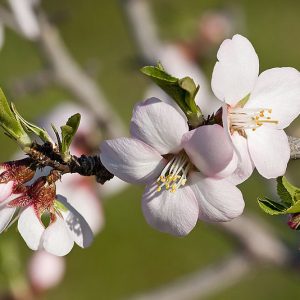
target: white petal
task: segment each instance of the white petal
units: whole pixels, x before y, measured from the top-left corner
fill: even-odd
[[[65,221],[59,216],[58,215],[56,221],[49,225],[46,229],[42,237],[43,242],[43,246],[46,251],[54,255],[61,256],[63,256],[69,253],[73,247],[74,243],[73,239],[67,228]]]
[[[218,61],[215,66],[212,76],[212,89],[217,98],[233,106],[251,92],[257,79],[259,72],[259,62],[258,57],[251,43],[244,37],[240,35],[236,35],[231,39],[226,39],[221,45],[217,54]]]
[[[154,184],[147,186],[142,199],[142,209],[147,222],[151,226],[160,231],[172,234],[172,235],[181,236],[187,235],[195,226],[197,222],[199,210],[197,202],[191,189],[187,186],[181,187],[174,193],[163,189],[159,192],[157,192],[157,185],[155,182]]]
[[[158,177],[166,163],[163,157],[154,149],[143,142],[136,139],[128,138],[119,138],[117,139],[104,141],[101,145],[100,149],[101,149],[100,157],[103,164],[109,171],[124,181],[131,183],[149,183]]]
[[[285,68],[275,68],[267,70],[260,74],[260,75],[252,93],[251,92],[250,98],[244,107],[255,108],[259,108],[272,109],[272,112],[270,116],[272,120],[280,121],[276,127],[277,128],[282,129],[288,126],[300,113],[300,74],[296,69],[287,67]],[[273,124],[269,126],[274,126]]]
[[[33,207],[30,206],[24,210],[21,214],[18,221],[18,229],[21,235],[25,241],[28,247],[33,250],[38,250],[40,247],[41,239],[45,229],[44,227],[39,220],[34,211]]]
[[[14,182],[12,181],[7,182],[9,183],[4,183],[0,184],[0,202],[4,201],[5,200],[12,194]]]
[[[199,205],[199,219],[210,222],[219,222],[228,221],[241,215],[243,211],[244,207],[244,202],[242,194],[239,189],[225,179],[219,179],[207,178],[203,177],[200,173],[193,172],[190,176],[190,185],[198,201]]]
[[[210,125],[202,126],[185,134],[182,141],[184,148],[191,161],[198,169],[200,171],[207,176],[226,177],[234,171],[237,165],[237,161],[234,155],[232,144],[227,136],[223,127],[216,125]]]
[[[5,207],[1,209],[0,210],[0,233],[1,233],[5,230],[12,218],[16,210],[16,208],[14,207]]]
[[[93,233],[89,225],[82,215],[70,204],[64,196],[58,195],[57,197],[62,204],[69,210],[67,211],[62,213],[64,220],[69,232],[76,244],[83,248],[89,247],[91,244],[93,240]],[[82,202],[86,199],[81,199]]]
[[[157,150],[160,154],[177,153],[182,149],[181,142],[182,135],[188,131],[187,119],[183,117],[174,107],[156,98],[151,98],[139,103],[134,108],[130,129],[132,137],[139,139]]]
[[[288,162],[290,158],[290,149],[287,136],[283,130],[278,130],[265,127],[266,128],[261,127],[255,131],[247,130],[248,142],[249,151],[252,159],[259,173],[266,178],[273,178],[284,175],[287,167]]]
[[[225,178],[234,184],[237,185],[243,182],[250,177],[254,169],[254,165],[251,158],[249,153],[247,139],[235,132],[233,132],[235,133],[231,136],[234,148],[237,153],[238,157],[238,165],[236,171],[227,178]]]
[[[86,185],[85,186],[86,182],[76,184],[76,180],[73,185],[68,179],[67,181],[67,185],[64,181],[65,174],[62,179],[62,183],[57,185],[57,194],[61,194],[67,199],[71,206],[75,208],[84,218],[89,225],[92,230],[95,234],[99,232],[102,228],[104,224],[104,217],[101,205],[101,201],[97,195],[92,184],[91,186]]]
[[[101,196],[105,197],[104,198],[113,196],[114,195],[120,193],[120,192],[128,187],[128,183],[127,183],[124,181],[115,176],[115,177],[105,183],[105,185],[101,185],[100,189],[101,191]]]

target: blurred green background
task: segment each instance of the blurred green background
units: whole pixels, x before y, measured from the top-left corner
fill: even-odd
[[[211,225],[201,223],[188,237],[178,239],[152,230],[146,223],[141,213],[140,202],[143,188],[130,186],[126,191],[104,202],[106,225],[102,233],[97,236],[91,248],[85,250],[75,247],[67,257],[67,273],[61,285],[48,293],[45,299],[119,299],[161,286],[165,283],[222,259],[236,249],[236,243]],[[82,65],[95,61],[99,68],[95,78],[121,117],[128,125],[134,103],[142,99],[144,91],[149,83],[138,70],[139,66],[136,60],[136,52],[121,11],[119,1],[79,0],[54,0],[43,2],[43,6],[50,16],[60,14],[64,16],[57,24],[65,43],[78,62]],[[299,37],[300,21],[300,2],[295,0],[259,0],[245,1],[191,0],[152,0],[150,2],[162,38],[166,41],[179,38],[187,38],[193,34],[199,17],[207,10],[227,6],[234,7],[243,15],[245,24],[243,32],[252,42],[260,58],[261,70],[276,66],[291,66],[300,69],[300,41]],[[269,266],[263,266],[255,269],[233,287],[209,298],[221,300],[226,299],[279,299],[300,296],[300,272],[281,269]],[[0,53],[0,83],[9,96],[9,88],[16,79],[25,77],[39,70],[43,64],[35,45],[20,38],[13,32],[6,30],[6,38],[4,47]],[[255,211],[269,221],[284,241],[297,252],[300,244],[300,234],[288,229],[285,218],[265,216],[257,207],[256,196],[264,194],[270,195],[269,185],[255,174],[249,181],[241,186],[246,202],[246,210]],[[34,94],[27,95],[13,100],[27,119],[32,120],[46,113],[58,103],[71,98],[67,93],[54,85],[49,88]],[[31,253],[14,229],[2,235],[0,243],[6,239],[16,239],[24,262]],[[1,134],[1,160],[8,160],[16,149],[14,144]],[[289,168],[289,178],[296,184],[300,185],[299,162],[291,162]],[[205,66],[208,78],[211,76],[214,59]],[[0,288],[5,290],[7,283],[3,275],[0,275]],[[290,133],[298,127],[296,121]]]

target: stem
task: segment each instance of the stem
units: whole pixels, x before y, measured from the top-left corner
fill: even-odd
[[[288,139],[290,147],[291,152],[290,157],[290,159],[299,159],[300,157],[300,138],[289,136],[288,135]]]
[[[44,167],[49,166],[61,173],[61,175],[68,173],[77,173],[83,176],[95,176],[97,182],[103,184],[114,177],[103,165],[101,161],[99,156],[89,156],[83,155],[79,157],[72,155],[69,161],[65,162],[62,158],[59,152],[53,148],[50,143],[46,143],[42,145],[34,144],[33,145],[30,150],[27,154],[36,162],[37,167]]]

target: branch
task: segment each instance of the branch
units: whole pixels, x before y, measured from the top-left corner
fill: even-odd
[[[89,156],[83,155],[79,157],[72,155],[70,160],[66,162],[64,161],[58,151],[55,150],[50,143],[46,143],[43,145],[33,144],[33,145],[27,154],[33,161],[38,167],[44,167],[49,166],[55,170],[60,172],[61,175],[68,173],[77,173],[83,176],[95,176],[97,182],[103,184],[114,177],[102,164],[99,156]]]
[[[123,10],[125,16],[129,26],[130,32],[136,45],[136,49],[140,52],[140,55],[146,64],[156,64],[159,50],[161,47],[161,43],[158,36],[154,20],[149,5],[149,1],[145,0],[120,0]]]
[[[253,266],[246,255],[242,253],[240,253],[227,258],[220,262],[198,272],[189,275],[175,281],[167,285],[162,288],[151,291],[151,292],[139,295],[129,298],[131,300],[183,300],[201,299],[211,294],[214,294],[240,281],[241,277],[248,273]]]
[[[82,71],[79,65],[75,62],[65,46],[56,28],[49,23],[42,11],[39,11],[38,18],[41,33],[37,42],[39,45],[44,58],[52,70],[57,84],[68,90],[76,99],[89,108],[92,113],[94,113],[101,126],[109,137],[117,137],[125,135],[124,127],[121,120],[118,115],[114,113],[114,110],[107,101],[97,85],[86,73]]]
[[[290,147],[291,153],[290,155],[291,159],[299,159],[300,157],[300,138],[289,136],[288,135],[288,139]]]
[[[258,261],[270,263],[280,266],[285,266],[292,262],[293,255],[281,240],[277,236],[267,223],[257,216],[253,214],[245,214],[229,222],[217,223],[215,225],[228,234],[233,237],[249,256]]]

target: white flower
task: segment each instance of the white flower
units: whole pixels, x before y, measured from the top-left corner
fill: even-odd
[[[229,132],[240,159],[238,168],[234,175],[234,183],[240,183],[250,176],[255,166],[260,174],[267,178],[273,178],[284,174],[290,157],[290,150],[287,137],[283,130],[300,114],[300,75],[296,69],[286,67],[269,69],[259,75],[259,62],[258,57],[251,43],[244,36],[236,35],[231,39],[224,40],[217,54],[218,61],[215,66],[212,77],[212,89],[218,98],[226,103],[223,107],[223,125]]]
[[[27,182],[31,180],[34,175],[34,171],[30,167],[30,159],[25,159],[20,160],[2,163],[0,166],[0,233],[5,229],[11,220],[14,213],[16,209],[12,207],[8,208],[4,210],[1,207],[4,206],[7,201],[16,197],[21,193],[18,190],[20,185]]]
[[[136,105],[131,122],[131,130],[132,138],[122,138],[104,141],[101,146],[101,161],[108,170],[123,180],[132,183],[147,184],[142,201],[142,209],[148,223],[158,230],[180,236],[188,234],[194,227],[198,219],[209,221],[227,221],[240,215],[244,209],[244,204],[241,192],[232,184],[222,178],[227,176],[235,170],[236,166],[233,159],[234,152],[222,127],[217,125],[202,126],[189,132],[186,118],[181,115],[174,107],[155,98],[151,98]]]
[[[14,221],[18,219],[18,229],[21,235],[30,249],[35,250],[45,250],[50,253],[59,256],[67,255],[72,249],[74,242],[83,248],[88,247],[91,243],[93,239],[93,234],[91,228],[80,213],[63,197],[56,194],[54,183],[50,184],[47,180],[47,177],[41,177],[30,187],[22,187],[18,194],[14,194],[0,203],[0,233],[11,224],[13,216],[16,214]],[[49,222],[45,225],[42,220],[46,213],[49,217]]]
[[[58,202],[64,205],[68,209],[60,211],[56,211],[55,215],[55,219],[53,219],[47,227],[44,226],[32,205],[27,207],[21,213],[18,222],[18,230],[29,248],[33,250],[41,250],[43,249],[54,255],[63,256],[69,253],[73,249],[74,242],[81,247],[84,248],[88,247],[91,243],[93,239],[93,234],[89,226],[83,217],[63,198],[59,197],[60,198]]]

